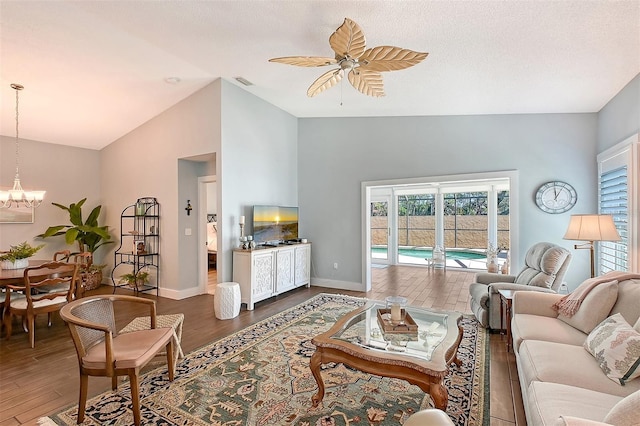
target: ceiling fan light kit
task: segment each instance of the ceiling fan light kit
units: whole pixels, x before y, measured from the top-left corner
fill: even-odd
[[[300,56],[273,58],[268,61],[306,67],[317,67],[331,65],[338,65],[338,69],[333,69],[323,74],[311,84],[307,92],[308,97],[312,97],[334,86],[341,81],[346,73],[352,86],[360,92],[369,96],[380,97],[385,95],[382,76],[381,72],[401,70],[416,65],[426,58],[428,54],[392,46],[382,46],[366,49],[366,39],[360,26],[349,18],[345,18],[344,23],[329,37],[329,43],[335,54],[335,58]]]

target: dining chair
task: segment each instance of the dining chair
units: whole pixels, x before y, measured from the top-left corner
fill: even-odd
[[[71,255],[71,260],[75,263],[79,265],[79,274],[77,283],[76,288],[76,298],[84,297],[86,290],[86,286],[87,274],[93,262],[93,257],[92,253],[88,252],[83,252]]]
[[[12,320],[14,315],[22,317],[29,334],[29,339],[32,349],[35,345],[35,317],[40,314],[48,313],[48,327],[52,322],[52,314],[68,303],[73,300],[78,270],[78,265],[74,263],[54,262],[48,262],[38,266],[28,267],[24,270],[22,285],[6,285],[5,308],[3,322],[6,329],[6,339],[10,338],[12,331]],[[59,287],[57,291],[42,292],[38,290],[46,286]],[[41,275],[49,271],[53,272],[42,279],[38,281],[33,281],[33,275]],[[19,298],[18,293],[25,296]]]
[[[53,261],[64,261],[68,262],[70,257],[71,257],[71,252],[68,250],[64,250],[56,252],[55,252],[53,256]]]
[[[64,250],[55,253],[53,257],[54,261],[64,261],[68,263],[73,263],[78,264],[78,269],[77,280],[75,286],[74,298],[79,298],[84,296],[85,290],[85,273],[91,265],[93,260],[91,252],[72,253],[68,250]],[[38,292],[48,293],[53,292],[58,292],[69,287],[69,283],[59,283],[57,284],[52,284],[44,285],[38,288]],[[59,275],[61,274],[55,274],[51,276]]]
[[[155,301],[134,296],[110,294],[112,295],[94,295],[73,301],[62,308],[60,314],[69,327],[77,353],[80,371],[80,387],[77,422],[81,424],[84,420],[89,376],[112,377],[112,390],[117,390],[118,376],[129,376],[134,421],[135,425],[140,425],[141,419],[138,375],[141,369],[161,351],[166,351],[169,381],[173,381],[174,377],[173,349],[174,341],[174,332],[172,328],[156,328],[156,308]],[[114,306],[121,302],[135,303],[147,305],[149,309],[151,328],[119,334],[115,322]]]

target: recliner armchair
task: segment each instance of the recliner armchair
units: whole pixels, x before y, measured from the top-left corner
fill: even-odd
[[[500,329],[500,296],[497,290],[502,289],[525,291],[534,291],[554,293],[559,290],[571,259],[571,253],[563,247],[547,242],[540,242],[531,247],[525,255],[525,265],[518,275],[507,275],[491,273],[477,273],[472,284],[470,285],[469,290],[471,296],[470,303],[471,308],[478,321],[485,327],[493,329]]]

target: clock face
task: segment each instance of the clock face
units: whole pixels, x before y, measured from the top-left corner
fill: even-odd
[[[575,190],[570,184],[559,181],[552,181],[541,186],[536,193],[536,203],[541,210],[551,214],[563,213],[571,209],[576,204],[577,198],[577,194]]]

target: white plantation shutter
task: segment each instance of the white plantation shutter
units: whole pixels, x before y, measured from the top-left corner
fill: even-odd
[[[598,204],[600,214],[611,214],[621,239],[616,242],[600,242],[598,249],[598,275],[603,274],[612,270],[640,272],[640,254],[639,250],[640,236],[640,162],[639,135],[637,134],[598,155]]]
[[[629,239],[628,188],[628,181],[627,167],[625,166],[611,171],[600,173],[600,213],[612,215],[616,227],[621,238],[621,241],[615,242],[602,242],[600,246],[600,252],[599,273],[603,274],[612,270],[629,271],[628,258]]]

